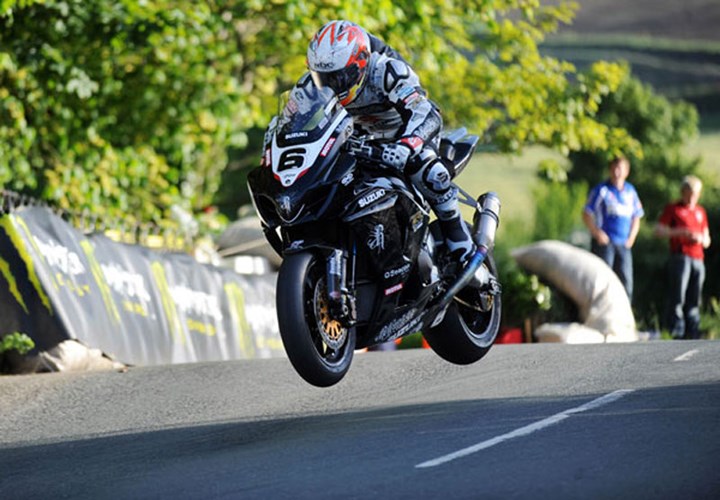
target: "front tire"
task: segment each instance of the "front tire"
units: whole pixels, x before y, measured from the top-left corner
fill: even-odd
[[[497,336],[500,327],[502,306],[501,293],[489,294],[487,290],[475,290],[466,286],[450,304],[441,323],[425,332],[424,336],[433,351],[445,360],[455,364],[464,365],[474,363],[483,357],[491,348]],[[489,254],[483,263],[487,268],[491,276],[497,276],[497,271],[493,257]],[[486,294],[477,296],[479,300],[475,300],[474,293]],[[482,307],[477,306],[482,303]]]
[[[325,260],[318,253],[302,252],[285,256],[278,275],[276,301],[280,334],[289,360],[299,375],[310,384],[320,387],[327,387],[335,384],[343,378],[349,369],[353,356],[355,345],[355,330],[346,328],[330,317],[326,287],[326,271]]]

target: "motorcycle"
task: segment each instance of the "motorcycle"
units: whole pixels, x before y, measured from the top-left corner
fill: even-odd
[[[329,88],[296,87],[269,129],[261,164],[250,172],[247,183],[267,241],[283,259],[278,273],[276,301],[279,330],[288,358],[299,375],[309,383],[323,388],[339,382],[348,372],[356,349],[373,347],[420,331],[434,353],[454,364],[471,364],[488,353],[497,336],[501,315],[501,289],[492,252],[501,203],[495,193],[487,193],[475,200],[459,187],[459,201],[474,208],[473,223],[469,226],[478,250],[463,269],[448,272],[454,265],[447,252],[437,219],[431,221],[430,205],[402,174],[381,165],[379,144],[371,137],[354,135],[353,120]],[[479,140],[462,128],[443,133],[439,148],[441,158],[456,176],[466,167]]]

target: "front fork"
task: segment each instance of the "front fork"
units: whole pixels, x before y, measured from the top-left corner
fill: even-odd
[[[345,326],[349,327],[355,324],[357,317],[357,312],[354,294],[350,293],[348,286],[348,255],[346,250],[334,249],[327,255],[326,266],[327,274],[326,278],[328,298],[330,311],[331,316]],[[354,256],[352,260],[354,270]]]

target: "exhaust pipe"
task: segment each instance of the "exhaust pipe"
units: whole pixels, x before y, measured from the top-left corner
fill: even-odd
[[[495,236],[499,223],[500,201],[497,195],[493,192],[487,192],[478,199],[478,204],[482,210],[478,210],[473,219],[473,239],[477,247],[477,251],[470,259],[462,273],[456,281],[447,291],[438,304],[440,308],[444,308],[453,298],[462,289],[471,281],[476,271],[481,266],[487,255],[494,248]]]
[[[495,241],[495,236],[499,223],[499,217],[501,205],[498,196],[493,192],[487,192],[478,199],[478,203],[483,209],[475,213],[473,220],[473,237],[474,241],[478,247],[483,247],[489,251],[493,249]]]

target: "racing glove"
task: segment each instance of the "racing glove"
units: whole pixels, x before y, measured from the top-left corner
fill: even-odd
[[[381,159],[382,163],[399,171],[403,171],[413,151],[409,146],[403,143],[394,142],[396,143],[383,144],[382,148]]]

